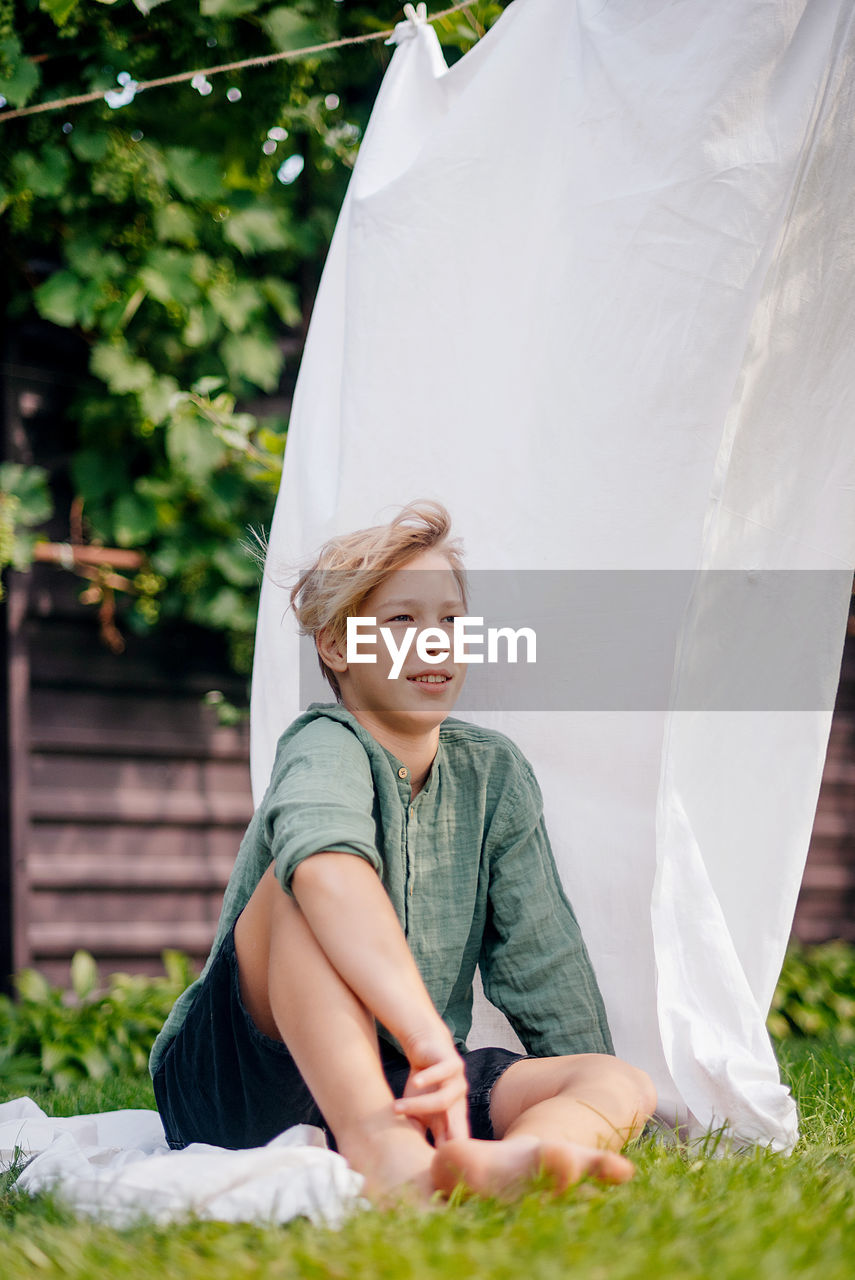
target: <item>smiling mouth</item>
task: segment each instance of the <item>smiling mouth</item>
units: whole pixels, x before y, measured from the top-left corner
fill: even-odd
[[[439,685],[443,685],[450,682],[451,677],[444,675],[431,674],[429,675],[424,675],[408,677],[408,680],[415,683]]]

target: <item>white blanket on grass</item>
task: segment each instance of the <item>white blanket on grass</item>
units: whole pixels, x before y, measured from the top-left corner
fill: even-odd
[[[322,1131],[310,1125],[296,1125],[260,1148],[236,1151],[196,1143],[179,1152],[168,1149],[157,1111],[130,1109],[59,1119],[50,1118],[28,1097],[0,1104],[0,1168],[22,1168],[14,1185],[19,1191],[34,1194],[45,1190],[56,1194],[76,1212],[123,1227],[143,1216],[161,1224],[187,1217],[219,1220],[282,1223],[301,1216],[323,1225],[338,1226],[354,1208],[365,1203],[359,1196],[363,1180],[340,1155],[327,1149]]]

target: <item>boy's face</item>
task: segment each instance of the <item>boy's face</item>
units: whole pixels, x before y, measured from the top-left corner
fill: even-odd
[[[449,563],[442,551],[430,550],[420,553],[387,577],[366,599],[360,609],[360,617],[376,617],[376,627],[361,627],[361,634],[375,641],[361,644],[361,652],[376,654],[376,663],[347,663],[345,654],[343,668],[335,667],[345,707],[359,718],[361,712],[388,729],[403,733],[422,732],[437,727],[449,714],[460,693],[467,664],[454,664],[452,630],[454,616],[466,616],[466,606]],[[423,652],[432,657],[447,649],[448,657],[433,665],[417,654],[418,635],[429,628],[442,634],[422,639]],[[390,633],[391,645],[400,654],[407,641],[406,632],[415,629],[405,656],[394,659],[390,646],[380,632],[383,627]],[[399,674],[389,679],[392,669],[399,670]]]

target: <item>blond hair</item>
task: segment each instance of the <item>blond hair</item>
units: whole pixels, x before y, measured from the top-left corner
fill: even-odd
[[[446,556],[465,602],[467,593],[460,541],[450,539],[451,519],[445,507],[437,501],[421,500],[406,505],[388,524],[371,527],[333,538],[323,545],[313,565],[301,574],[290,594],[291,605],[300,625],[301,634],[316,637],[324,629],[336,644],[345,644],[347,617],[359,616],[362,603],[386,578],[421,552],[431,549],[439,550]],[[337,677],[318,654],[321,671],[340,702],[341,694]]]

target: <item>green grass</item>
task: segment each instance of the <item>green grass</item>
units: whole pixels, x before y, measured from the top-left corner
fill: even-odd
[[[603,1189],[587,1184],[556,1200],[537,1187],[513,1207],[471,1200],[425,1216],[407,1212],[358,1214],[336,1233],[299,1222],[277,1228],[194,1222],[168,1229],[142,1225],[121,1232],[75,1218],[49,1197],[30,1199],[5,1188],[0,1195],[0,1275],[16,1279],[56,1276],[68,1280],[120,1275],[142,1280],[176,1276],[190,1280],[279,1277],[393,1280],[562,1280],[569,1276],[595,1280],[657,1280],[661,1277],[713,1277],[717,1280],[777,1280],[791,1276],[851,1280],[855,1274],[855,1054],[831,1041],[791,1041],[780,1049],[781,1064],[801,1107],[803,1136],[793,1157],[762,1153],[717,1159],[644,1141],[636,1145],[637,1177],[626,1187]],[[152,1104],[149,1082],[133,1079],[81,1086],[62,1094],[41,1094],[35,1099],[53,1115]]]

